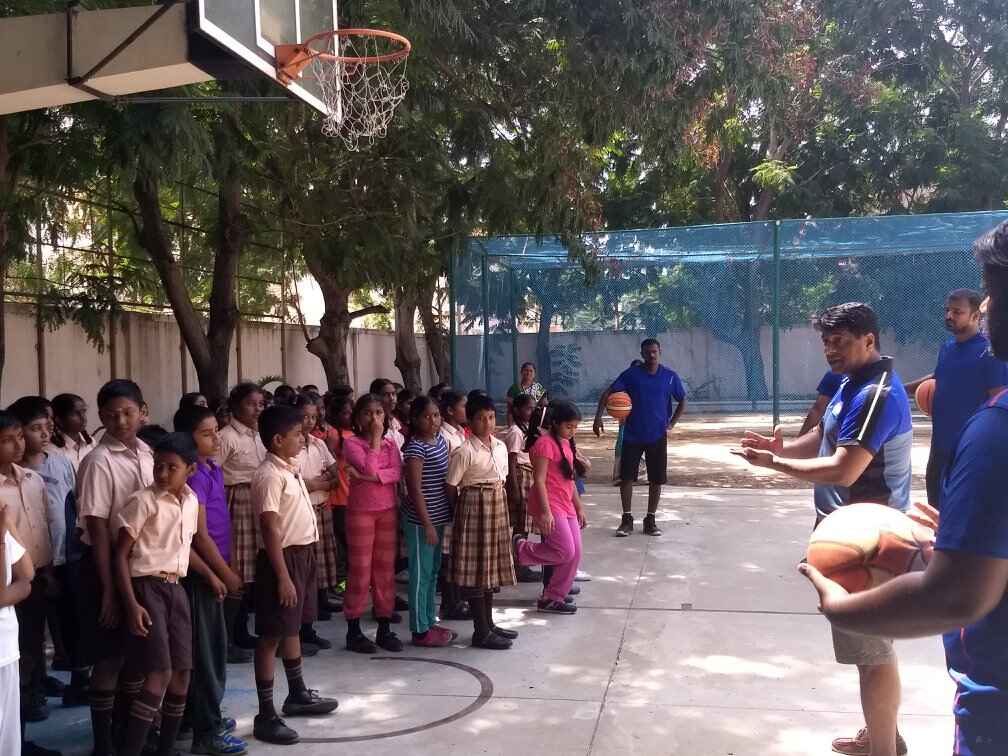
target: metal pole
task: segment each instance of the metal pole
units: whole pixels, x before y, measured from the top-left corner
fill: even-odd
[[[235,284],[235,289],[236,309],[237,315],[235,327],[236,370],[238,383],[243,382],[242,345],[242,325],[240,303],[240,277],[236,275]]]
[[[114,253],[114,236],[112,218],[112,189],[111,172],[109,171],[106,178],[106,195],[107,250],[108,254],[107,267],[107,273],[109,281],[109,290],[113,291],[114,267],[115,262]],[[116,378],[117,372],[117,347],[116,324],[116,301],[114,297],[110,303],[109,318],[109,348],[110,378]]]
[[[513,372],[513,382],[518,384],[519,378],[519,371],[518,326],[518,318],[517,301],[518,287],[516,278],[513,267],[509,267],[511,295],[512,331],[511,337]]]
[[[488,394],[490,393],[490,366],[489,343],[489,276],[487,256],[484,250],[481,260],[481,282],[482,316],[482,339],[483,353],[484,387]]]
[[[44,273],[43,256],[41,236],[42,232],[41,225],[41,219],[37,217],[35,226],[36,236],[36,265],[37,287],[36,312],[36,342],[37,356],[38,390],[40,396],[46,396],[46,376],[45,329],[43,319],[43,293]]]
[[[773,230],[773,295],[772,299],[773,315],[772,346],[772,400],[773,428],[780,423],[780,332],[781,310],[781,267],[780,244],[780,221],[774,221]]]
[[[457,385],[456,369],[457,359],[457,348],[456,344],[457,336],[456,330],[455,263],[456,253],[458,249],[457,242],[453,241],[449,254],[448,266],[449,302],[449,310],[450,370],[450,382],[453,386]]]

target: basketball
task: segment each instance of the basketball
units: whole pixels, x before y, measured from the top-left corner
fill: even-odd
[[[623,421],[629,416],[632,410],[632,402],[630,396],[625,392],[613,392],[608,398],[606,406],[607,412],[611,417],[618,421]]]
[[[917,504],[906,514],[890,507],[869,503],[855,503],[840,508],[825,518],[812,534],[807,551],[807,561],[825,576],[835,581],[852,593],[876,587],[899,575],[924,569],[932,556],[937,524],[937,512],[924,504]]]
[[[936,384],[936,380],[932,378],[925,381],[918,386],[915,393],[915,400],[917,405],[920,410],[930,417],[932,413],[932,407]]]

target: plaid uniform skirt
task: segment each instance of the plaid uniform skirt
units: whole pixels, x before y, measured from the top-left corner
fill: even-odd
[[[528,513],[527,504],[530,491],[534,481],[533,468],[518,464],[515,469],[513,484],[508,486],[508,511],[512,530],[520,532],[530,532],[531,518]]]
[[[511,533],[506,500],[502,486],[474,486],[462,488],[457,502],[452,532],[452,582],[463,587],[489,590],[516,584],[512,555]]]
[[[227,487],[228,508],[231,524],[232,544],[231,567],[245,584],[254,582],[255,576],[256,558],[258,550],[254,507],[251,498],[250,484],[237,484]]]
[[[319,590],[336,587],[340,580],[338,573],[338,551],[334,528],[332,509],[324,504],[315,508],[319,537],[315,544],[317,572],[317,586]]]

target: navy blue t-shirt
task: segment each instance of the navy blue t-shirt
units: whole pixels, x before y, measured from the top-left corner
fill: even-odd
[[[990,390],[1008,386],[1008,365],[994,357],[990,350],[990,343],[982,333],[960,344],[953,337],[941,347],[934,375],[936,382],[932,413],[933,423],[932,445],[935,449],[949,453],[966,422],[990,397]]]
[[[664,438],[670,420],[674,412],[672,401],[681,402],[685,397],[685,391],[679,376],[672,370],[661,365],[653,376],[642,365],[627,368],[612,384],[612,391],[624,391],[630,395],[632,403],[632,410],[624,425],[624,443],[639,444],[652,444]]]
[[[832,398],[839,389],[845,376],[841,373],[835,373],[832,371],[827,371],[818,385],[817,392],[820,395]]]
[[[1008,560],[1008,498],[1005,491],[1005,472],[1008,468],[1008,391],[978,410],[968,421],[956,445],[943,482],[942,508],[936,542],[936,549]],[[1002,756],[1008,753],[1008,598],[1006,594],[991,613],[969,626],[943,635],[948,669],[957,686],[954,710],[956,721],[956,755],[961,756]]]
[[[830,457],[840,446],[861,446],[873,455],[872,461],[850,488],[837,485],[815,484],[814,496],[817,515],[821,518],[849,503],[878,503],[905,511],[910,505],[912,427],[909,401],[900,378],[894,371],[892,358],[884,358],[845,378],[840,389],[828,405],[821,423],[822,439],[818,457]]]

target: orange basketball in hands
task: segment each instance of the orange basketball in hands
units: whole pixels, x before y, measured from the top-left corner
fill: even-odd
[[[632,402],[628,393],[624,392],[612,392],[607,399],[606,407],[607,413],[613,418],[618,421],[623,421],[629,416],[632,410]]]
[[[915,400],[918,407],[925,414],[930,417],[932,414],[933,399],[936,387],[936,380],[931,378],[918,385],[915,394]]]
[[[917,504],[906,514],[890,507],[869,503],[856,503],[839,508],[824,519],[812,534],[807,551],[807,561],[825,576],[835,581],[852,593],[873,588],[899,575],[925,569],[933,552],[938,513],[925,504]]]

